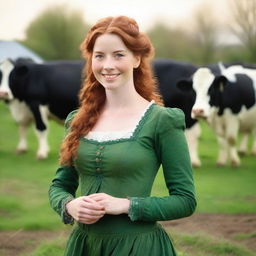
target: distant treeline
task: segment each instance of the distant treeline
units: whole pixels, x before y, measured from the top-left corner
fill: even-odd
[[[179,28],[174,29],[167,25],[162,23],[157,23],[152,26],[150,30],[146,32],[149,36],[155,48],[155,58],[170,58],[194,63],[199,65],[213,63],[220,61],[227,62],[233,62],[256,63],[256,1],[247,1],[245,5],[244,1],[231,0],[232,6],[233,21],[228,33],[240,39],[241,43],[236,45],[218,44],[219,31],[224,31],[218,24],[216,19],[210,15],[211,11],[211,6],[201,6],[195,14],[193,26],[191,30]],[[82,12],[67,9],[65,6],[56,6],[47,9],[34,19],[27,28],[26,33],[26,39],[20,42],[27,46],[46,60],[67,59],[77,59],[81,58],[79,47],[87,32],[90,26],[84,21]]]

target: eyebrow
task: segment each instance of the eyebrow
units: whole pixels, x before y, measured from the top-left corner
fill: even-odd
[[[112,53],[126,52],[126,50],[117,50]],[[98,51],[93,52],[98,54],[101,53],[101,54],[105,52]]]

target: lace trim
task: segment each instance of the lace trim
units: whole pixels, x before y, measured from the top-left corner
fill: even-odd
[[[104,132],[89,132],[85,138],[90,139],[96,140],[100,142],[111,140],[114,140],[124,138],[130,138],[132,136],[133,132],[133,130],[129,131],[122,131]]]
[[[142,124],[144,119],[152,105],[155,103],[153,99],[148,105],[146,109],[143,112],[134,128],[130,130],[114,131],[92,131],[87,134],[84,138],[87,140],[97,142],[107,142],[118,141],[123,140],[130,139],[135,136],[134,135],[138,129],[141,124]]]

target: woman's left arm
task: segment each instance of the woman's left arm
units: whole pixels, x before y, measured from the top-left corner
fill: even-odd
[[[169,191],[169,196],[161,197],[145,197],[147,198],[134,197],[130,198],[129,217],[134,221],[138,220],[151,221],[161,220],[160,221],[176,219],[191,215],[195,210],[196,206],[195,191],[192,170],[188,148],[184,132],[185,125],[183,112],[178,109],[174,109],[166,108],[159,121],[156,134],[156,152],[162,164],[166,185]]]

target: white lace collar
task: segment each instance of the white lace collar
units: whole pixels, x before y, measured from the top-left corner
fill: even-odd
[[[110,141],[115,140],[124,139],[128,139],[132,137],[137,127],[147,111],[151,106],[151,105],[155,103],[155,101],[153,100],[151,100],[146,108],[143,112],[133,128],[133,129],[128,130],[114,131],[90,131],[85,137],[86,139],[93,140],[100,142]]]

